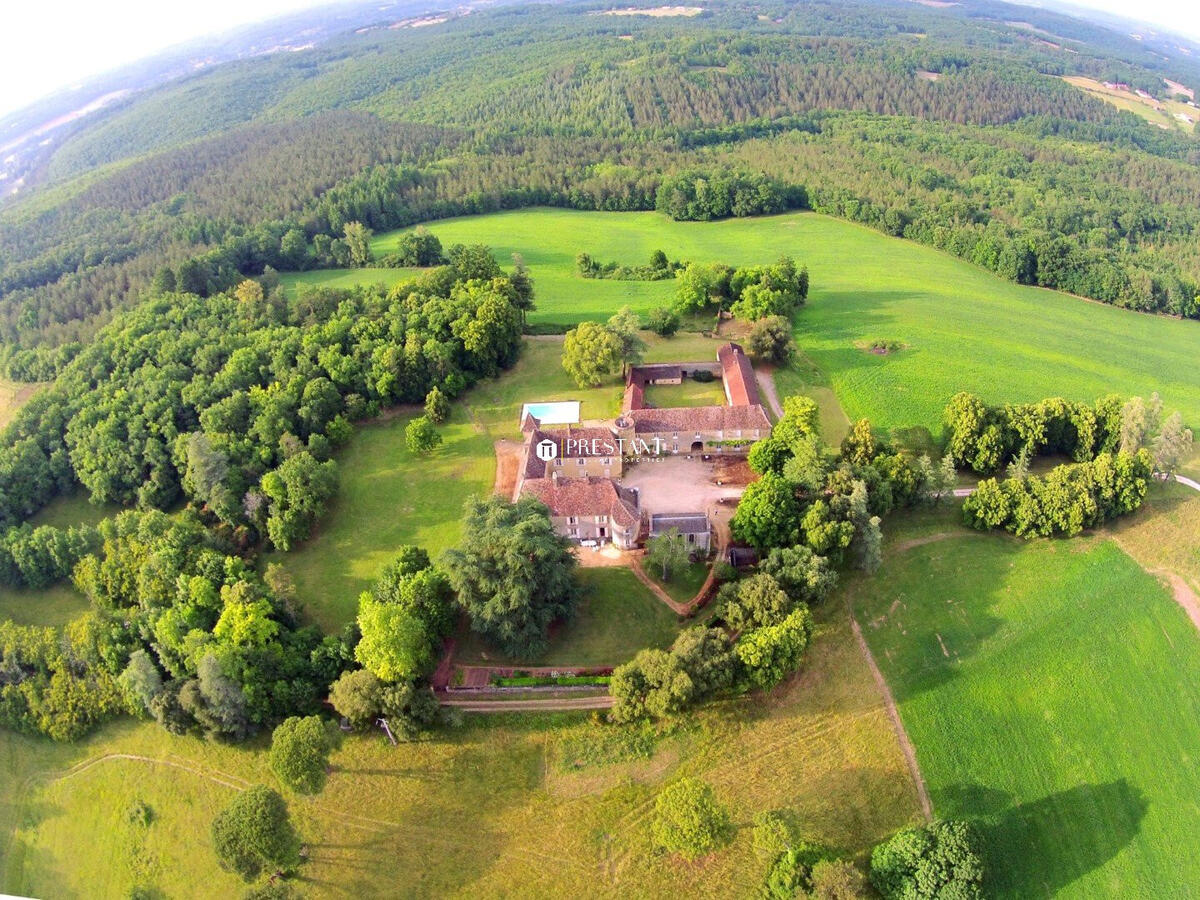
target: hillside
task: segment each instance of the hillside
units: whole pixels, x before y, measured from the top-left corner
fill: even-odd
[[[342,223],[358,219],[378,229],[457,214],[538,203],[597,209],[649,209],[662,178],[687,167],[765,172],[791,186],[791,202],[950,250],[1011,280],[1057,287],[1121,305],[1192,315],[1200,265],[1195,249],[1198,140],[1161,131],[1051,76],[1114,78],[1137,86],[1200,83],[1200,67],[1184,53],[1165,58],[1129,38],[1050,13],[991,4],[933,9],[906,2],[790,6],[759,15],[732,3],[715,3],[695,17],[599,16],[584,5],[479,10],[426,27],[364,28],[301,51],[232,62],[152,90],[88,122],[51,156],[48,183],[0,211],[0,340],[27,347],[86,340],[116,310],[136,301],[161,267],[218,248],[196,287],[219,291],[241,273],[296,267],[297,259],[263,247],[291,228],[339,237]],[[13,377],[49,364],[42,356],[9,365]],[[1043,31],[1071,40],[1069,52],[1037,36]]]

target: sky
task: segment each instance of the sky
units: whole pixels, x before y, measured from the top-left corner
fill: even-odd
[[[331,4],[328,0],[130,0],[5,0],[0,6],[0,116],[79,81],[152,55],[174,44],[306,8]]]
[[[300,9],[321,5],[327,0],[116,0],[7,0],[0,15],[0,116],[91,76],[143,58],[176,43]],[[1074,0],[1075,4],[1122,14],[1166,26],[1200,41],[1200,15],[1195,0]]]

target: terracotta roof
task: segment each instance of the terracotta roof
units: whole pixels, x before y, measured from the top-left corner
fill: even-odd
[[[524,478],[545,478],[547,463],[536,456],[535,447],[544,440],[549,440],[557,445],[557,458],[568,459],[601,455],[597,454],[580,452],[586,442],[590,451],[593,441],[611,443],[614,448],[613,457],[618,455],[615,431],[607,427],[579,427],[569,426],[559,429],[534,429],[526,433],[526,461]]]
[[[660,432],[677,432],[748,430],[758,429],[765,431],[770,429],[770,422],[762,406],[756,405],[697,407],[631,410],[626,415],[633,420],[635,433]]]
[[[718,349],[717,356],[721,366],[726,392],[732,406],[756,405],[760,403],[759,395],[752,365],[740,345],[733,343],[727,343]]]
[[[522,420],[520,429],[522,433],[527,433],[540,427],[540,421],[530,413],[526,412],[524,417]]]
[[[631,380],[627,385],[624,393],[622,409],[625,412],[636,409],[640,409],[644,407],[644,388],[640,383]]]
[[[544,478],[525,481],[521,493],[534,496],[547,506],[553,516],[609,516],[614,522],[626,528],[636,525],[641,519],[633,496],[630,492],[621,490],[612,479],[596,477],[579,478]]]

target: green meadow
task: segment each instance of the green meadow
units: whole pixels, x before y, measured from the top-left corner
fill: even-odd
[[[578,577],[581,589],[581,603],[573,619],[552,628],[550,648],[537,658],[511,659],[502,656],[467,628],[460,629],[455,652],[455,661],[466,664],[553,666],[614,666],[629,661],[639,650],[649,647],[668,649],[681,627],[675,614],[640,582],[629,569],[622,567],[579,568]]]
[[[733,264],[766,263],[788,253],[809,266],[813,285],[809,305],[796,316],[796,337],[817,375],[783,382],[831,388],[851,419],[867,416],[882,427],[922,426],[937,433],[945,401],[959,390],[973,391],[994,402],[1024,402],[1055,394],[1087,401],[1105,393],[1145,394],[1158,389],[1169,409],[1179,408],[1190,423],[1200,423],[1200,368],[1193,363],[1200,343],[1200,323],[1134,313],[1043,289],[1013,285],[951,255],[812,212],[708,223],[676,223],[657,213],[602,213],[540,208],[431,222],[429,226],[444,244],[485,242],[505,266],[520,252],[535,279],[538,308],[530,322],[572,324],[585,319],[603,319],[625,303],[643,315],[672,297],[673,282],[620,282],[583,279],[576,274],[575,256],[584,251],[599,260],[642,264],[660,247],[672,258]],[[864,349],[877,339],[900,342],[905,348],[881,357]],[[377,254],[390,250],[399,233],[386,233],[373,239]]]
[[[1004,897],[1185,896],[1200,880],[1200,863],[1180,850],[1200,829],[1200,773],[1188,761],[1200,743],[1200,636],[1167,588],[1104,537],[1030,543],[968,533],[950,523],[946,539],[916,544],[937,531],[935,521],[925,520],[893,542],[877,577],[853,581],[847,592],[874,654],[893,691],[938,815],[973,819],[983,832],[989,853],[991,894]]]
[[[456,406],[452,418],[440,429],[444,443],[429,455],[415,455],[406,450],[404,428],[417,412],[400,410],[382,421],[358,426],[350,443],[338,454],[339,490],[311,539],[289,553],[266,553],[265,562],[282,562],[293,578],[307,615],[327,630],[336,630],[355,617],[359,592],[368,589],[401,544],[419,544],[435,556],[459,539],[461,508],[468,497],[489,490],[496,470],[490,439],[469,422],[463,407]]]
[[[873,844],[919,817],[915,793],[877,691],[840,607],[819,612],[817,637],[801,673],[768,696],[752,696],[703,708],[675,726],[624,728],[593,725],[586,714],[472,716],[430,739],[391,746],[378,730],[343,739],[323,793],[312,798],[283,791],[308,854],[296,886],[306,898],[374,896],[382,892],[417,897],[577,896],[682,896],[708,898],[752,895],[765,872],[752,850],[750,825],[757,810],[782,808],[794,811],[809,837],[851,855],[864,856]],[[219,866],[210,841],[210,821],[236,792],[258,782],[278,787],[268,767],[265,738],[237,745],[171,735],[155,724],[126,719],[71,745],[57,745],[0,732],[0,778],[17,788],[1,797],[0,892],[35,897],[127,898],[131,895],[240,897],[247,888]],[[654,797],[666,782],[682,775],[702,776],[730,809],[736,832],[727,850],[694,864],[684,864],[653,851],[649,827]],[[149,807],[149,824],[139,824],[131,810]]]

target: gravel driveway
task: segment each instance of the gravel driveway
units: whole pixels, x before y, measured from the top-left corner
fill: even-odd
[[[723,498],[739,498],[745,487],[740,485],[717,485],[712,481],[713,463],[703,461],[697,457],[669,456],[655,461],[647,461],[634,464],[625,469],[621,479],[623,486],[639,488],[641,508],[649,514],[709,511]]]

